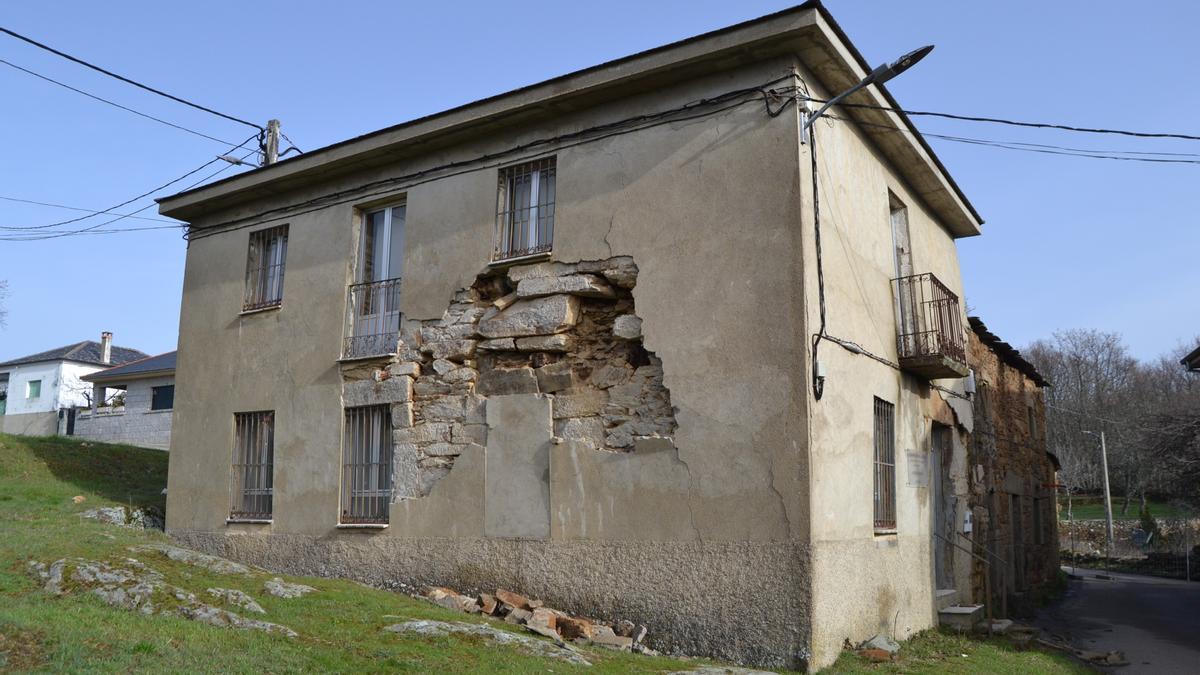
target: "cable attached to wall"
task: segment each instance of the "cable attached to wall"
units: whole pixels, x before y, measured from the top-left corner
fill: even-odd
[[[819,307],[819,330],[812,335],[811,358],[813,393],[815,400],[821,400],[823,393],[824,378],[820,373],[818,356],[820,341],[826,337],[826,304],[821,241],[818,168],[816,152],[817,150],[815,137],[816,125],[809,125],[809,132],[814,222],[814,239]]]

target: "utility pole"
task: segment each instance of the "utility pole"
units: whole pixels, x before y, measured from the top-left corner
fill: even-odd
[[[278,159],[278,152],[280,132],[280,121],[276,119],[270,119],[267,124],[266,135],[263,146],[263,164],[264,166],[276,163]]]
[[[1112,558],[1112,551],[1114,539],[1113,516],[1109,478],[1109,473],[1106,448],[1106,440],[1105,433],[1102,429],[1099,435],[1101,444],[1102,466],[1103,472],[1106,520],[1106,529],[1108,548],[1108,558]]]

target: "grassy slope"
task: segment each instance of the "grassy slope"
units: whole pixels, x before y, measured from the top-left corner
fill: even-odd
[[[75,515],[91,507],[113,504],[163,507],[167,454],[157,451],[103,444],[87,446],[63,438],[37,439],[0,435],[0,654],[10,670],[129,672],[194,671],[211,672],[381,671],[398,672],[661,672],[691,668],[698,662],[617,653],[604,650],[584,650],[596,667],[585,670],[557,660],[537,658],[467,637],[424,638],[383,633],[382,627],[407,619],[478,620],[410,598],[341,580],[284,577],[317,587],[320,592],[296,599],[279,599],[261,592],[264,577],[221,576],[149,553],[131,554],[166,575],[166,581],[202,595],[211,586],[241,589],[256,598],[269,613],[261,618],[288,626],[301,633],[298,639],[210,626],[172,617],[148,617],[109,607],[91,595],[48,596],[24,570],[28,559],[49,562],[65,556],[114,561],[129,556],[128,546],[167,539],[162,533],[131,530],[80,519]],[[1036,652],[1015,652],[1001,643],[982,643],[932,632],[905,643],[902,662],[876,667],[848,654],[833,668],[834,672],[898,671],[909,672],[1075,672],[1067,661]],[[78,494],[86,500],[77,506],[71,498]]]

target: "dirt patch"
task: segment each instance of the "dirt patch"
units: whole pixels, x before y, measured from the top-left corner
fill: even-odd
[[[46,663],[44,636],[41,632],[32,630],[22,629],[12,625],[0,624],[0,672],[22,672],[34,670]]]

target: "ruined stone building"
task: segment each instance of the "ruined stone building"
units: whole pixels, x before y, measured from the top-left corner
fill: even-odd
[[[1016,350],[992,333],[978,317],[969,317],[969,359],[975,377],[974,424],[968,462],[970,467],[970,505],[974,525],[971,539],[974,551],[990,562],[987,577],[982,562],[976,561],[972,585],[974,600],[983,603],[988,597],[988,583],[993,607],[1011,615],[1029,609],[1035,600],[1054,585],[1059,568],[1056,490],[1058,459],[1047,450],[1043,388],[1051,385]]]
[[[652,647],[756,663],[816,668],[834,661],[843,643],[886,632],[902,639],[937,623],[939,607],[968,599],[972,563],[965,555],[936,554],[934,533],[956,528],[968,509],[966,469],[972,410],[966,388],[966,321],[955,239],[980,234],[981,218],[885,89],[869,86],[827,118],[802,135],[802,114],[872,70],[819,3],[811,3],[365,135],[164,199],[160,211],[190,223],[180,331],[167,516],[168,533],[189,545],[284,571],[345,576],[377,584],[446,585],[465,591],[510,587],[577,614],[647,623]],[[814,166],[819,186],[819,223],[813,197]]]

